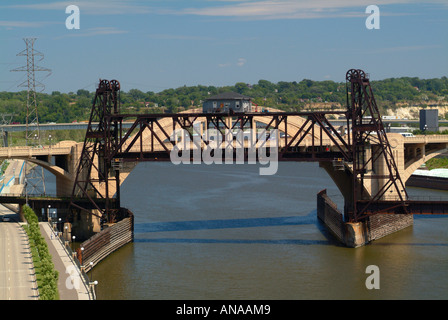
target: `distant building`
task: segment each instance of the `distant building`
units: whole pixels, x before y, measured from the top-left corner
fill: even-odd
[[[231,111],[238,112],[251,112],[252,108],[251,98],[247,96],[237,93],[233,92],[225,92],[220,94],[210,97],[205,100],[203,104],[203,112],[206,113],[227,112]]]
[[[438,115],[438,109],[421,109],[420,112],[420,130],[423,131],[439,132]]]

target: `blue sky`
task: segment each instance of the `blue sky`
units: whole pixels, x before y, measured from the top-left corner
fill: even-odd
[[[70,1],[38,0],[34,1],[2,0],[0,4],[0,91],[13,91],[22,90],[16,86],[25,80],[26,74],[8,71],[26,64],[25,58],[15,55],[25,49],[24,37],[37,37],[35,48],[46,56],[38,65],[52,69],[52,75],[38,72],[36,77],[46,85],[45,91],[76,92],[79,88],[94,91],[99,78],[119,80],[124,91],[135,88],[146,92],[201,84],[217,86],[232,85],[237,82],[256,83],[262,78],[272,82],[285,81],[299,81],[303,79],[345,81],[345,72],[351,68],[360,68],[369,73],[372,80],[403,76],[433,78],[448,75],[448,0],[415,1],[411,0],[317,0],[313,1],[293,0],[201,0],[189,1],[167,0],[124,0]],[[80,29],[67,30],[65,7],[76,4],[80,10]],[[366,7],[373,4],[380,8],[380,29],[368,30],[365,24],[367,18]]]

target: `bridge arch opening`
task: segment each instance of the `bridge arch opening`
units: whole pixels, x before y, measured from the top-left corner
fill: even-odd
[[[29,171],[34,167],[39,170],[44,169],[45,190],[45,195],[58,196],[64,196],[69,197],[71,193],[73,184],[73,175],[56,164],[54,160],[49,159],[25,158],[16,158],[5,159],[11,162],[17,161],[20,164],[18,168],[13,171],[14,181],[8,181],[14,185],[20,185],[24,188],[26,175],[25,171]],[[21,188],[14,188],[15,191],[7,192],[10,194],[20,193]],[[47,185],[51,187],[48,190]],[[33,177],[29,177],[29,179],[33,179]]]

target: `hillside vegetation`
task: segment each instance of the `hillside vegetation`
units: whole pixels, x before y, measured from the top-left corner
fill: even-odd
[[[149,113],[176,112],[201,106],[203,100],[213,95],[227,91],[234,91],[251,97],[253,102],[258,105],[277,108],[287,111],[299,111],[313,109],[337,109],[344,108],[346,104],[346,84],[332,81],[314,81],[305,79],[299,82],[283,82],[273,83],[267,80],[260,80],[255,84],[248,84],[240,82],[232,86],[219,87],[198,85],[164,90],[157,93],[150,91],[146,92],[136,89],[132,89],[127,92],[121,92],[121,102],[122,112],[131,113]],[[448,108],[448,78],[423,79],[404,77],[371,82],[377,103],[384,115],[395,114],[401,110],[413,107],[417,109],[435,106]],[[88,120],[95,93],[82,89],[75,92],[63,93],[56,91],[49,93],[38,93],[39,123],[63,123]],[[26,118],[26,103],[27,92],[0,92],[0,114],[13,114],[12,122],[24,123]],[[441,116],[445,117],[445,113],[438,112]]]

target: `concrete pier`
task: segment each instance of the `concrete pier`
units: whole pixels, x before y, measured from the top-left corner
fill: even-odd
[[[356,248],[364,245],[368,243],[368,240],[366,236],[365,227],[365,223],[360,222],[352,223],[348,222],[346,223],[345,224],[345,229],[344,240],[345,244],[347,247]]]
[[[351,248],[357,248],[396,232],[413,225],[413,215],[401,214],[379,214],[371,216],[362,222],[353,223],[344,221],[342,213],[326,194],[326,190],[323,190],[317,194],[317,216],[336,239],[344,245]]]

